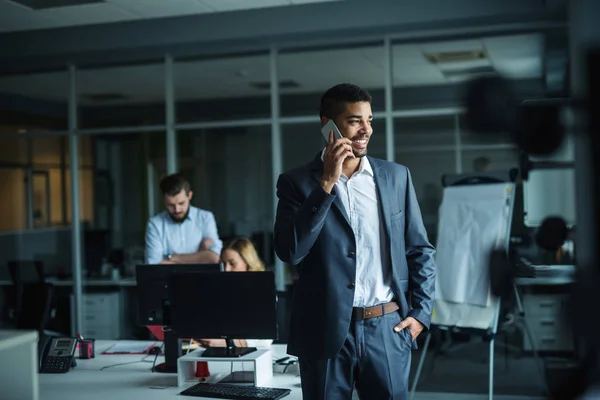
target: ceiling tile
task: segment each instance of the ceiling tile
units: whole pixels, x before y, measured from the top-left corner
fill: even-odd
[[[0,0],[0,32],[72,26],[116,22],[146,18],[152,18],[171,17],[221,11],[229,11],[313,3],[337,1],[341,0],[108,0],[104,3],[53,8],[33,11],[26,7],[13,3],[8,0]]]
[[[15,3],[7,1],[0,0],[0,18],[6,18],[6,19],[14,17],[22,17],[31,15],[32,13],[31,9]]]
[[[542,35],[536,34],[530,35],[520,35],[500,37],[485,38],[483,41],[489,56],[495,63],[496,60],[515,59],[519,59],[534,56],[541,57],[544,47],[544,43]]]
[[[383,53],[381,46],[357,48],[333,49],[292,53],[282,53],[278,59],[280,80],[294,80],[299,84],[299,88],[281,89],[282,94],[293,93],[320,93],[326,88],[341,82],[353,82],[369,89],[384,88]],[[269,81],[269,60],[266,55],[224,58],[223,59],[176,62],[174,68],[175,95],[178,101],[194,99],[228,98],[250,96],[269,96],[269,91],[255,89],[252,83]],[[117,92],[127,96],[125,100],[112,104],[153,102],[164,102],[164,66],[159,64],[79,71],[80,90],[81,94]],[[497,70],[512,78],[528,78],[541,76],[542,67],[539,47],[530,45],[537,43],[534,38],[514,37],[484,41],[491,56],[489,60],[444,65],[444,68],[467,68],[486,65],[491,61]],[[437,66],[430,63],[424,58],[419,45],[393,45],[393,81],[395,87],[432,85],[449,83]],[[60,81],[54,74],[39,74],[34,77],[7,77],[8,81],[0,78],[0,92],[8,92],[36,98],[64,99],[66,83],[55,83]],[[445,51],[449,48],[465,49],[465,42],[449,46],[435,46]],[[89,104],[83,97],[82,104]]]
[[[152,102],[164,102],[164,66],[161,64],[148,64],[144,65],[123,66],[89,70],[80,70],[78,74],[79,88],[82,104],[90,103],[86,98],[86,95],[113,93],[118,93],[127,97],[118,103],[129,102],[137,103]]]
[[[5,77],[0,79],[0,92],[8,93],[32,98],[63,102],[68,100],[68,77],[66,72],[55,72],[31,74]]]
[[[541,57],[530,57],[528,58],[510,60],[502,60],[494,63],[494,66],[500,73],[508,78],[540,78],[543,74],[543,67]]]
[[[181,100],[187,100],[197,98],[234,97],[261,94],[269,95],[269,91],[259,91],[251,84],[259,82],[268,82],[270,78],[269,67],[269,58],[265,55],[260,55],[222,59],[194,61],[182,63],[176,63],[174,71],[174,80],[176,97]]]
[[[100,4],[93,4],[42,10],[38,12],[45,16],[64,21],[64,25],[81,25],[123,21],[141,18],[136,14],[125,10],[109,3],[102,3]]]
[[[394,45],[392,48],[393,66],[406,66],[415,65],[420,66],[429,65],[429,62],[427,61],[418,45],[412,45]]]
[[[426,43],[419,45],[420,48],[423,53],[432,53],[449,52],[470,51],[483,50],[484,48],[482,41],[478,39],[474,40],[452,41],[446,41],[434,43]]]
[[[436,68],[430,65],[426,65],[423,67],[404,67],[394,68],[393,81],[395,86],[413,86],[437,84],[441,84],[445,83],[445,79],[442,73]]]
[[[478,60],[460,61],[440,63],[436,66],[442,71],[457,71],[478,68],[488,67],[492,66],[492,62],[488,59],[476,59]]]
[[[196,0],[179,0],[175,1],[155,0],[147,0],[143,1],[137,0],[106,0],[111,4],[145,18],[156,18],[198,14],[212,12],[212,8],[205,5]]]
[[[0,0],[0,31],[11,31],[35,29],[48,28],[59,26],[62,24],[59,20],[54,19],[43,14],[18,4]]]
[[[3,1],[0,1],[0,31],[8,31],[14,29],[17,25],[14,21],[21,21],[31,17],[32,15],[31,11],[24,7],[16,4]]]

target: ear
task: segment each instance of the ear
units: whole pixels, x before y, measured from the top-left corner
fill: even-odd
[[[188,194],[188,200],[191,200],[193,196],[193,192],[190,190]]]
[[[321,127],[323,127],[329,120],[330,119],[324,116],[320,118],[321,123]]]

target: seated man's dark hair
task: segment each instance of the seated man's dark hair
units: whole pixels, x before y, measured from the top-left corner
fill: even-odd
[[[182,175],[178,174],[173,174],[165,177],[161,180],[160,185],[160,189],[163,195],[174,196],[178,194],[183,190],[184,190],[186,194],[190,192],[191,188],[189,183]]]

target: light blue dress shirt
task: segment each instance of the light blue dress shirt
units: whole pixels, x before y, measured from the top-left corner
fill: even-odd
[[[219,238],[215,219],[213,214],[214,213],[191,206],[186,219],[182,222],[178,223],[173,221],[167,211],[163,211],[150,219],[147,225],[146,236],[145,240],[146,246],[146,250],[145,255],[147,264],[158,264],[163,261],[166,254],[188,254],[198,252],[201,242],[206,238],[212,239],[213,243],[210,250],[220,256],[222,248],[222,242]]]

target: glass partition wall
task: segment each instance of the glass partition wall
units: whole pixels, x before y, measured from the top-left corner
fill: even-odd
[[[17,259],[44,259],[50,274],[70,276],[75,269],[82,272],[83,280],[72,279],[73,309],[65,314],[72,331],[113,338],[139,337],[137,327],[128,322],[136,319],[119,314],[110,318],[118,323],[109,331],[84,309],[83,298],[94,299],[94,278],[131,278],[135,264],[143,261],[145,227],[148,218],[164,208],[157,183],[172,169],[189,177],[194,191],[193,204],[213,212],[222,238],[240,235],[253,237],[267,266],[276,270],[278,291],[284,291],[291,278],[273,252],[271,241],[275,202],[275,178],[282,172],[312,160],[323,147],[318,115],[322,92],[339,82],[353,82],[369,90],[373,96],[374,130],[368,154],[406,165],[410,169],[428,231],[435,243],[442,174],[471,171],[476,158],[487,157],[494,168],[504,169],[517,166],[515,147],[499,138],[487,138],[465,132],[460,99],[462,82],[474,75],[501,73],[516,81],[521,99],[544,98],[543,53],[544,32],[450,38],[401,40],[390,37],[347,44],[325,43],[318,47],[285,47],[236,54],[162,58],[133,65],[70,66],[68,70],[0,77],[0,93],[29,98],[19,110],[0,110],[0,173],[5,210],[0,216],[0,238],[16,249],[35,235],[37,249],[5,256]],[[81,223],[80,240],[73,240],[72,222],[74,214]],[[132,309],[122,298],[110,298],[118,310]],[[78,182],[72,182],[71,155],[76,154]],[[71,191],[76,190],[80,205],[73,211]]]

